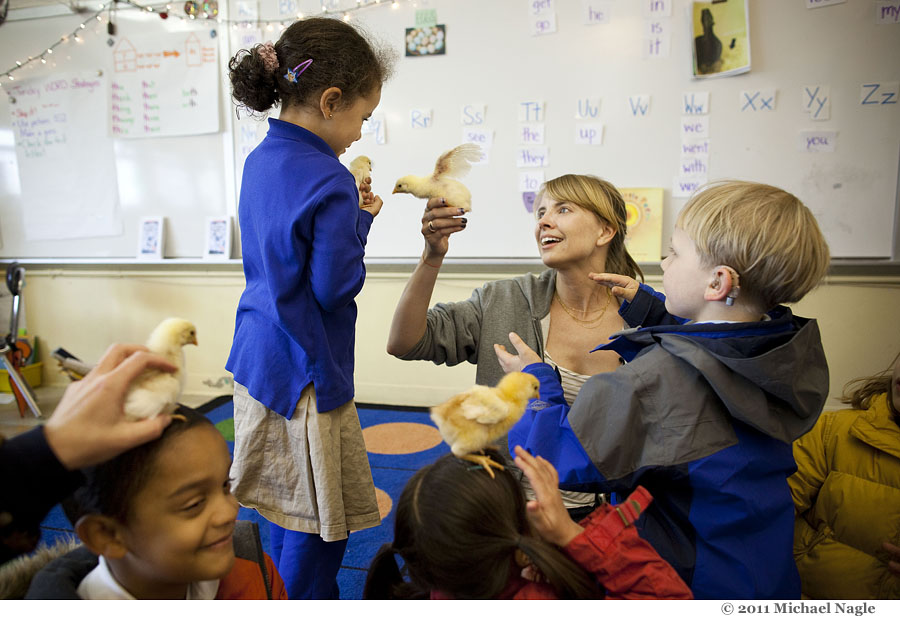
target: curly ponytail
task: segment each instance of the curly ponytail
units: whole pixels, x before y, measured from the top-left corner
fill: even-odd
[[[247,109],[262,113],[267,111],[279,101],[279,95],[275,85],[277,70],[273,71],[267,67],[264,57],[260,52],[264,45],[260,43],[249,50],[241,50],[228,62],[229,76],[232,86],[232,96],[235,101]]]
[[[396,53],[388,46],[376,45],[365,38],[359,30],[339,19],[316,17],[297,21],[284,30],[274,47],[277,63],[274,69],[265,64],[270,54],[265,43],[241,50],[229,61],[229,76],[232,86],[232,96],[237,105],[262,114],[279,102],[285,107],[311,105],[323,91],[330,87],[338,87],[342,93],[342,105],[351,106],[357,98],[369,95],[391,75]],[[297,80],[284,78],[288,71],[308,61],[308,66]]]

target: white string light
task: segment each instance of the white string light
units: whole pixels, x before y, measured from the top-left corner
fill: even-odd
[[[100,8],[77,27],[69,34],[63,34],[57,41],[45,48],[43,52],[34,56],[28,56],[26,61],[15,60],[15,66],[0,74],[0,79],[6,77],[10,81],[14,81],[13,73],[18,70],[23,68],[38,60],[43,64],[47,64],[45,56],[53,53],[54,48],[62,44],[67,43],[71,36],[75,42],[81,43],[83,40],[79,33],[82,30],[86,29],[86,23],[92,19],[102,21],[102,12],[106,10],[112,3],[100,4]]]
[[[196,20],[197,16],[193,14],[180,15],[171,12],[172,4],[142,5],[132,0],[112,0],[98,5],[98,10],[77,26],[74,31],[62,34],[55,42],[48,46],[38,55],[28,56],[26,60],[16,60],[14,66],[0,74],[0,88],[4,78],[15,81],[13,73],[25,67],[33,68],[32,63],[38,61],[42,64],[47,64],[46,56],[54,53],[54,49],[61,45],[69,42],[70,38],[77,43],[84,43],[84,37],[80,33],[93,18],[102,23],[103,19],[102,13],[112,7],[119,9],[121,5],[127,5],[136,10],[157,15],[163,19],[174,17],[183,20]],[[241,19],[237,20],[218,18],[216,8],[211,16],[208,10],[202,13],[203,19],[222,24],[231,24],[233,30],[242,26],[246,28],[259,27],[271,32],[276,23],[280,32],[294,21],[293,19],[283,20],[260,19],[252,20]],[[369,8],[387,6],[388,2],[382,4],[380,0],[355,0],[355,5],[348,8],[336,8],[340,1],[332,0],[328,3],[321,1],[321,15],[341,17],[345,21],[350,21],[352,13]],[[400,0],[394,0],[389,4],[394,10],[400,6]],[[296,19],[302,19],[305,15],[299,11]],[[197,3],[198,12],[203,3]],[[55,62],[50,66],[56,66]]]

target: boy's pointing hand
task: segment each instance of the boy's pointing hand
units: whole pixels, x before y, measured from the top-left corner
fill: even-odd
[[[640,286],[636,279],[622,275],[607,273],[590,273],[588,276],[594,281],[602,285],[609,287],[612,294],[617,297],[629,302],[633,300]]]

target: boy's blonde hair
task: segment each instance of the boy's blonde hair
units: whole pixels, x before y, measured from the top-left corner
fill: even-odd
[[[694,194],[679,214],[676,225],[683,229],[694,242],[701,259],[706,266],[726,265],[736,269],[740,278],[740,295],[768,310],[781,303],[798,301],[818,284],[828,269],[830,254],[827,244],[811,211],[795,196],[779,188],[759,183],[742,181],[724,181],[714,183]]]
[[[566,174],[545,182],[540,189],[536,197],[535,204],[545,195],[559,202],[567,202],[588,210],[615,230],[615,235],[610,242],[607,255],[606,272],[644,279],[641,269],[628,252],[625,246],[627,212],[624,199],[616,187],[609,182],[595,176],[587,175]]]

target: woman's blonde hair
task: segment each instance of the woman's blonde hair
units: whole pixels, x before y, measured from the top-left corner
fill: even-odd
[[[592,212],[604,223],[609,224],[616,232],[609,245],[605,270],[610,273],[624,275],[644,281],[642,270],[628,252],[625,246],[627,212],[624,199],[614,185],[600,178],[590,175],[567,174],[545,182],[536,197],[535,204],[545,195],[556,201],[571,203]]]
[[[796,196],[776,187],[747,181],[723,181],[709,185],[693,195],[679,214],[676,225],[684,230],[695,244],[700,257],[705,266],[725,265],[734,268],[739,273],[741,293],[766,311],[781,303],[798,301],[818,284],[828,269],[830,253],[826,242],[812,213]]]

